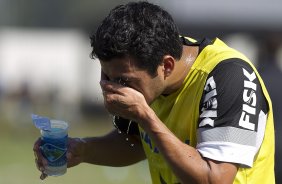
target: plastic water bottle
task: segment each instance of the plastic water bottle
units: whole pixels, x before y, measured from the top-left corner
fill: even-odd
[[[44,173],[50,176],[59,176],[65,174],[67,170],[67,161],[66,154],[67,150],[68,130],[68,123],[64,122],[65,121],[54,120],[50,120],[51,125],[51,129],[49,130],[45,130],[41,129],[41,135],[42,143],[40,147],[43,156],[47,159],[48,163],[48,165],[45,169]]]
[[[50,120],[49,118],[40,116],[38,115],[32,114],[31,116],[34,124],[40,131],[41,133],[41,142],[40,149],[43,156],[47,159],[48,163],[47,167],[45,169],[44,173],[50,176],[59,176],[65,174],[67,170],[67,161],[66,154],[67,150],[68,130],[68,123],[64,121],[58,120]]]

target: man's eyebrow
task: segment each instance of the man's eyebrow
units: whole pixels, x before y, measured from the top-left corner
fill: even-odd
[[[122,76],[114,78],[114,81],[120,82],[119,81],[127,82],[128,80],[128,82],[133,81],[138,81],[142,79],[140,79],[135,77]]]

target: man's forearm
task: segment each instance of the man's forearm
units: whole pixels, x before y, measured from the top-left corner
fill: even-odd
[[[194,148],[180,141],[159,119],[152,111],[149,111],[146,118],[142,119],[139,124],[141,125],[143,129],[147,132],[158,148],[158,149],[172,169],[177,177],[181,180],[181,183],[221,183],[223,180],[226,183],[232,183],[233,180],[237,171],[236,165],[223,163],[216,164],[212,161],[202,158],[198,151]],[[232,171],[227,173],[228,170]]]
[[[145,159],[145,156],[140,140],[136,137],[120,134],[115,130],[106,135],[101,137],[85,138],[83,139],[84,149],[83,162],[88,163],[100,165],[113,166],[119,167],[120,166],[125,166],[130,165]],[[131,145],[134,144],[134,146]]]

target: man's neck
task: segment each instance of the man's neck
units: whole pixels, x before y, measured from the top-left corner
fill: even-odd
[[[178,90],[182,85],[186,77],[198,55],[199,51],[199,47],[195,46],[183,46],[183,50],[182,55],[179,61],[175,62],[175,66],[173,71],[167,82],[167,87],[163,94],[165,94],[167,95],[172,93]]]

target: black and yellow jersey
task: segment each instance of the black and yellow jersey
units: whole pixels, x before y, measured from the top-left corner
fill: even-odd
[[[192,39],[182,37],[183,44],[188,45],[198,45],[200,48],[200,53],[193,64],[180,89],[173,93],[167,96],[159,96],[151,105],[151,107],[160,119],[180,140],[197,149],[203,157],[224,162],[229,162],[238,164],[239,168],[233,184],[254,183],[264,183],[271,184],[275,183],[274,174],[274,135],[272,105],[268,93],[262,80],[252,63],[242,54],[235,50],[229,47],[217,38],[213,40],[204,39],[200,43]],[[140,134],[149,165],[153,184],[162,184],[166,183],[173,184],[179,182],[155,145],[146,132],[139,127]]]

